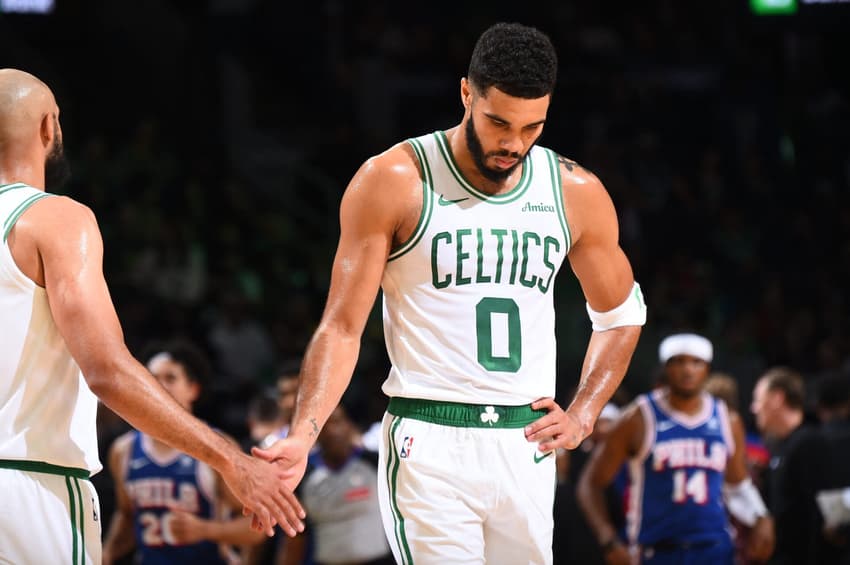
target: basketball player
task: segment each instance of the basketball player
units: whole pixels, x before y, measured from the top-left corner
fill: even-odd
[[[207,465],[141,432],[131,431],[116,439],[109,451],[109,464],[115,486],[118,510],[113,516],[104,545],[104,565],[135,549],[140,564],[162,564],[185,563],[224,564],[226,553],[233,549],[224,545],[253,545],[264,540],[261,533],[251,529],[249,520],[241,516],[231,520],[225,512],[237,505],[237,501],[218,474]],[[203,354],[188,342],[176,341],[165,346],[147,360],[147,368],[178,402],[190,412],[209,376],[209,366]]]
[[[303,476],[310,447],[349,383],[357,359],[361,335],[379,287],[383,289],[385,336],[392,367],[382,390],[391,398],[383,421],[379,485],[384,527],[397,562],[405,564],[506,563],[551,563],[556,448],[575,448],[592,430],[596,418],[621,381],[645,321],[646,308],[628,260],[619,246],[617,218],[611,199],[598,178],[574,162],[535,144],[543,130],[556,79],[557,57],[549,38],[538,30],[518,24],[497,24],[485,31],[475,46],[467,76],[459,82],[464,114],[460,125],[402,142],[366,162],[351,181],[341,203],[341,231],[325,313],[306,353],[290,436],[258,454],[290,467],[295,478]],[[555,403],[555,345],[553,295],[557,271],[566,258],[580,281],[593,327],[577,391],[567,410]]]
[[[579,501],[610,564],[642,563],[663,564],[732,564],[734,551],[724,499],[730,512],[742,523],[753,528],[749,538],[749,557],[756,560],[768,559],[773,547],[773,525],[758,491],[749,479],[745,463],[745,439],[743,426],[737,413],[730,413],[722,400],[716,399],[703,389],[713,355],[713,346],[706,338],[693,334],[674,334],[660,342],[659,356],[664,368],[664,384],[651,393],[639,396],[596,450],[585,468],[578,486]],[[630,482],[626,513],[627,546],[621,542],[608,514],[603,495],[605,489],[614,479],[624,463],[628,464]]]
[[[97,397],[133,426],[209,464],[216,469],[246,508],[261,516],[257,521],[271,535],[275,520],[292,536],[300,526],[301,508],[274,466],[250,457],[185,411],[128,352],[102,271],[103,242],[92,211],[69,198],[49,195],[44,188],[56,188],[66,173],[58,108],[51,90],[37,78],[20,70],[0,69],[0,318],[3,322],[0,361],[0,563],[99,563],[101,554],[97,496],[87,477],[100,470],[95,427]],[[35,525],[40,529],[36,540],[32,536]]]

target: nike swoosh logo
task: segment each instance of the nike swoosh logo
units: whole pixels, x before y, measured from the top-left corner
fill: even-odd
[[[534,458],[534,464],[538,464],[543,460],[552,455],[553,451],[550,451],[542,455],[538,455],[537,451],[533,456]]]
[[[441,194],[437,203],[441,206],[448,206],[452,204],[456,204],[464,201],[470,199],[467,197],[452,200],[448,200]]]
[[[664,420],[659,422],[656,427],[657,431],[662,432],[672,429],[676,424],[673,422],[668,420]]]
[[[146,459],[132,459],[129,464],[130,468],[135,470],[141,468],[145,466],[149,463]]]

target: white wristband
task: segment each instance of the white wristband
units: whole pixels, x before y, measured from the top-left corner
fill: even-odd
[[[633,287],[623,303],[611,310],[601,313],[594,311],[587,302],[586,307],[594,331],[604,331],[618,327],[627,326],[642,326],[646,323],[647,309],[640,286],[636,281]]]
[[[757,489],[750,479],[747,478],[737,484],[733,485],[726,483],[723,487],[723,497],[729,513],[746,526],[752,527],[760,517],[768,515],[767,509]]]

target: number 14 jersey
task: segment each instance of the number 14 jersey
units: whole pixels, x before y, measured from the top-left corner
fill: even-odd
[[[384,334],[392,368],[383,388],[386,395],[462,403],[520,405],[555,394],[555,323],[553,302],[554,280],[571,244],[556,154],[535,145],[523,160],[521,178],[513,189],[500,195],[486,195],[465,179],[455,161],[445,134],[440,131],[407,141],[417,156],[423,179],[423,207],[416,229],[407,241],[391,251],[382,281]]]
[[[667,389],[658,389],[649,394],[639,396],[637,401],[643,416],[645,427],[645,440],[640,453],[629,462],[630,480],[627,502],[626,525],[629,542],[650,545],[666,542],[678,543],[717,540],[728,536],[729,523],[722,498],[722,489],[727,461],[735,449],[725,402],[702,392],[702,410],[697,415],[687,415],[673,410],[667,400]]]

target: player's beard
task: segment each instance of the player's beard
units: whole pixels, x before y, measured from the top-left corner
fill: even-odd
[[[472,116],[470,115],[466,125],[465,131],[467,147],[479,172],[487,179],[493,182],[500,183],[509,177],[523,161],[528,152],[539,141],[539,136],[532,142],[525,154],[503,150],[496,151],[485,154],[480,139],[477,135]],[[487,167],[485,159],[489,157],[497,157],[516,158],[517,162],[509,168],[502,170],[498,170]]]
[[[54,192],[61,188],[67,181],[71,174],[69,162],[65,155],[62,140],[57,137],[53,147],[46,157],[44,169],[45,177],[45,190],[49,192]]]

